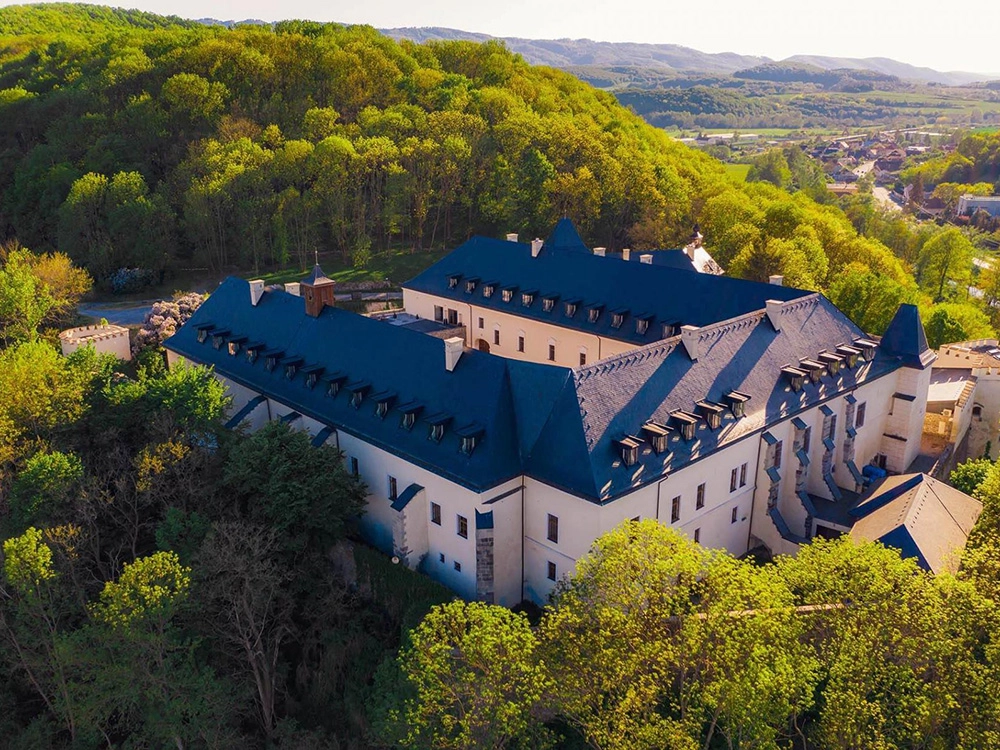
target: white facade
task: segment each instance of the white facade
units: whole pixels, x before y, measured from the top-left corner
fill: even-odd
[[[62,353],[67,356],[83,347],[92,346],[98,354],[112,354],[121,359],[127,361],[131,360],[130,340],[128,329],[117,325],[104,324],[78,327],[62,331],[59,336]]]

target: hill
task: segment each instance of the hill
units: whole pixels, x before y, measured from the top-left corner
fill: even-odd
[[[825,70],[844,68],[872,71],[903,79],[927,83],[933,83],[950,86],[962,86],[972,83],[985,81],[997,75],[957,71],[943,72],[929,68],[915,66],[887,58],[848,58],[805,55],[796,55],[786,59],[785,62],[806,64],[815,66]]]

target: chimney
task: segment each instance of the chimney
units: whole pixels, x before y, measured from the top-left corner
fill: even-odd
[[[605,257],[606,253],[606,247],[596,247],[592,249],[595,256]]]
[[[257,279],[249,281],[251,303],[253,306],[257,306],[264,292],[264,280]]]
[[[640,263],[647,264],[652,264],[653,260],[653,256],[650,254],[643,254],[639,256]]]
[[[518,233],[509,233],[505,235],[508,242],[512,242],[516,243],[519,241],[519,237]]]
[[[538,257],[542,248],[544,243],[542,239],[537,238],[531,241],[531,251],[532,257]]]
[[[622,259],[626,261],[629,261],[631,257],[631,250],[628,248],[624,248],[622,252]]]
[[[300,291],[300,282],[288,282],[284,286],[286,293],[296,296],[301,296]]]
[[[692,325],[685,325],[681,327],[681,336],[682,342],[689,356],[692,361],[697,361],[699,354],[699,338],[700,328]]]
[[[453,337],[444,340],[445,354],[445,367],[448,372],[454,371],[457,364],[463,353],[464,347],[464,339],[460,337]]]
[[[766,314],[769,321],[776,332],[780,332],[781,328],[779,318],[784,302],[773,300],[766,300]]]
[[[783,286],[784,276],[782,275],[769,275],[769,284],[779,286]]]

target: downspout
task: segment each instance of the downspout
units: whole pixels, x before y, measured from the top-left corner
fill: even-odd
[[[524,602],[524,589],[525,577],[524,573],[525,567],[524,522],[524,476],[522,473],[521,478],[521,540],[520,544],[521,548],[521,562],[520,585],[520,601]]]

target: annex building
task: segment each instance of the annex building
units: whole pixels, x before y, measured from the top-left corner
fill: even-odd
[[[212,366],[233,397],[230,427],[282,420],[343,451],[348,468],[362,477],[371,491],[361,528],[373,543],[465,596],[512,606],[525,598],[541,602],[597,537],[629,518],[655,518],[705,545],[740,554],[762,545],[775,553],[789,553],[814,536],[850,532],[868,464],[904,473],[919,452],[932,360],[915,306],[902,306],[881,340],[872,339],[820,294],[704,273],[677,256],[660,263],[591,251],[566,221],[548,239],[525,243],[474,237],[404,286],[404,312],[369,318],[335,307],[332,282],[318,269],[288,291],[234,278],[226,280],[166,345],[170,364],[183,360]]]

